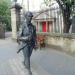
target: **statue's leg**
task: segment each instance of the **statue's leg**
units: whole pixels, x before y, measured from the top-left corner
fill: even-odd
[[[30,55],[29,57],[30,48],[29,47],[25,47],[23,51],[24,56],[24,60],[25,68],[27,69],[28,73],[28,75],[32,75],[32,73],[30,67]]]
[[[28,75],[32,75],[31,69],[30,66],[30,57],[26,57],[25,61],[24,59],[25,63],[25,66],[28,72]]]
[[[29,52],[29,58],[31,56],[33,49],[33,47],[30,47]]]
[[[24,59],[24,63],[25,67],[29,69],[30,67],[30,60],[29,56],[28,47],[25,47],[23,51]]]

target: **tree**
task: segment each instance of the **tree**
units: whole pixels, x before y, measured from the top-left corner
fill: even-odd
[[[10,2],[12,1],[8,0],[0,0],[0,22],[3,22],[1,23],[6,24],[6,30],[11,30],[11,22],[10,19],[11,21],[10,14]]]
[[[75,2],[75,0],[56,0],[57,4],[58,2],[59,7],[62,11],[63,19],[64,24],[64,28],[63,32],[66,33],[68,33],[71,25],[72,24],[71,19],[72,14],[74,10],[73,10]],[[48,5],[48,1],[52,1],[50,0],[44,0],[45,4]]]

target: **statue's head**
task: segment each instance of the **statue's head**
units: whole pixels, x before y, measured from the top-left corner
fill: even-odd
[[[28,12],[30,11],[26,12],[25,17],[28,22],[31,22],[33,16],[32,12]]]

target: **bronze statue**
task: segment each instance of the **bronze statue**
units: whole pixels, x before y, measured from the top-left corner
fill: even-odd
[[[22,22],[22,27],[19,34],[18,40],[22,42],[22,47],[18,50],[17,54],[18,53],[22,50],[24,57],[24,62],[23,62],[25,67],[28,71],[28,75],[32,75],[32,73],[30,67],[30,57],[34,48],[35,48],[36,44],[36,28],[31,22],[33,15],[31,12],[27,12],[24,16],[25,18],[23,24]]]

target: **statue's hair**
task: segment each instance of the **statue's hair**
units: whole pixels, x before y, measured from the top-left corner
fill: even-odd
[[[25,15],[23,16],[27,17],[28,16],[33,17],[33,13],[29,11],[23,14]]]

